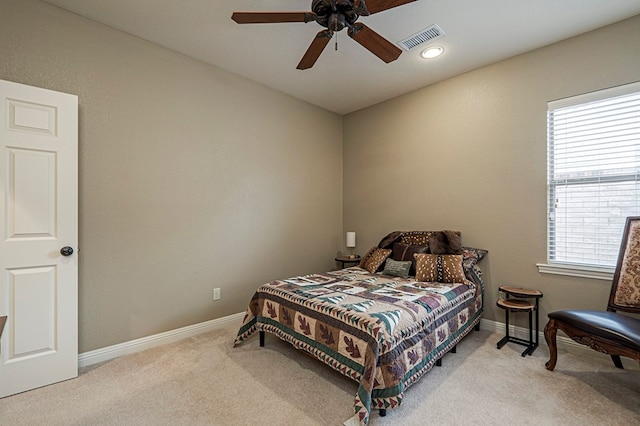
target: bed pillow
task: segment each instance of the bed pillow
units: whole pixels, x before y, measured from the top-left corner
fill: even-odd
[[[396,261],[411,261],[411,267],[409,271],[409,275],[415,276],[416,272],[416,261],[413,254],[422,253],[429,253],[429,247],[425,246],[409,245],[401,243],[394,243],[392,251],[391,258]]]
[[[461,235],[460,231],[445,230],[431,233],[428,240],[429,249],[432,254],[462,254],[463,252]]]
[[[402,233],[399,242],[407,245],[428,246],[428,242],[429,236],[434,231],[406,231]]]
[[[387,258],[385,262],[385,267],[382,273],[386,275],[396,276],[404,278],[408,277],[410,269],[412,265],[412,261],[397,261],[391,258]]]
[[[383,248],[390,248],[396,240],[397,241],[402,235],[402,231],[393,231],[382,238],[382,240],[378,243],[378,247]]]
[[[391,253],[392,249],[384,249],[377,247],[372,247],[364,256],[360,262],[359,266],[364,269],[373,274],[378,270],[388,257]]]
[[[416,264],[416,280],[418,281],[448,283],[461,283],[465,282],[465,276],[462,264],[463,259],[462,255],[419,254],[415,254]]]
[[[469,270],[481,260],[489,252],[486,250],[470,247],[463,247],[463,267],[465,271]]]

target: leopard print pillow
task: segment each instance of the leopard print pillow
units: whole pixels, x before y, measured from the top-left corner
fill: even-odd
[[[416,280],[426,282],[455,283],[461,283],[465,282],[465,276],[462,263],[463,259],[463,255],[449,255],[427,254],[415,254],[416,264]]]
[[[385,261],[392,251],[391,249],[384,249],[377,247],[373,247],[368,251],[362,259],[359,265],[362,268],[366,270],[370,273],[375,273]]]

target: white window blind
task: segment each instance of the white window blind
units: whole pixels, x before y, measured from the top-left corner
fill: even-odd
[[[626,216],[640,215],[640,82],[630,84],[548,103],[548,263],[603,268],[615,268]]]

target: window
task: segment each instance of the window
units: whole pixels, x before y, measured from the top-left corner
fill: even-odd
[[[614,269],[616,264],[626,216],[640,215],[640,82],[630,84],[548,103],[548,264],[579,269]]]

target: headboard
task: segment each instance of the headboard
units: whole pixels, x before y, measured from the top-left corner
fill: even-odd
[[[442,231],[394,231],[386,235],[377,246],[384,249],[388,248],[392,249],[395,243],[399,243],[410,246],[429,247],[428,252],[434,254],[463,254],[461,231],[444,230]]]

